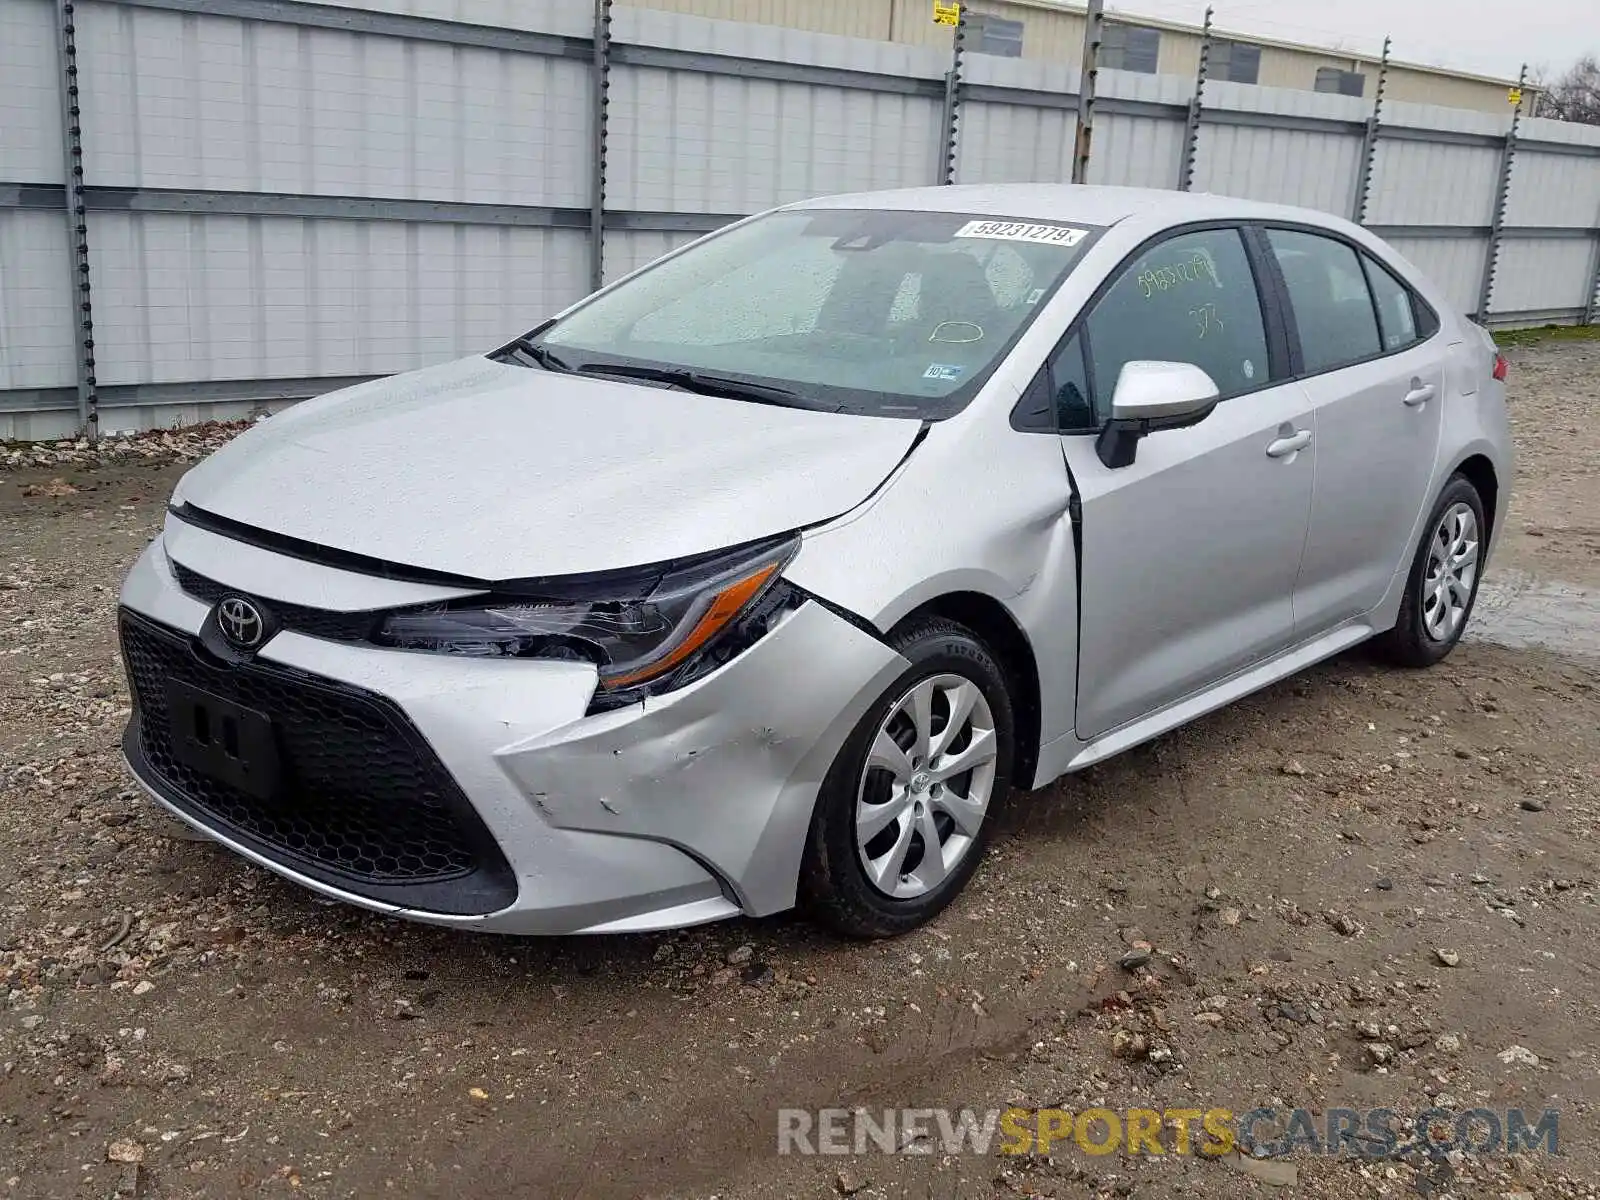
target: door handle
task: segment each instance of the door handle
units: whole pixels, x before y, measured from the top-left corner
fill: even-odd
[[[1433,399],[1436,393],[1435,385],[1431,383],[1424,384],[1417,380],[1413,380],[1411,388],[1405,396],[1403,402],[1407,407],[1418,407]]]
[[[1271,442],[1266,449],[1266,453],[1269,457],[1280,458],[1290,456],[1307,447],[1312,439],[1312,432],[1308,430],[1299,430],[1291,435],[1278,438]]]

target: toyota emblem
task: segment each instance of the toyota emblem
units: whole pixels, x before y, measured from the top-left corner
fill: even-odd
[[[231,596],[221,600],[217,607],[218,624],[227,641],[241,650],[251,650],[260,645],[263,640],[266,628],[264,616],[254,603],[241,597]]]

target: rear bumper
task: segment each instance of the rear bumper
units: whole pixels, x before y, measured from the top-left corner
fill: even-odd
[[[198,804],[151,762],[135,716],[124,745],[130,768],[143,787],[176,816],[259,865],[322,894],[363,907],[434,924],[518,934],[634,931],[688,925],[744,912],[757,916],[792,906],[801,853],[818,785],[848,732],[904,663],[893,651],[818,605],[807,603],[736,660],[679,692],[623,710],[584,716],[596,680],[591,666],[559,662],[470,660],[322,640],[285,630],[264,645],[254,661],[265,671],[281,671],[359,694],[391,708],[447,778],[505,868],[503,904],[435,905],[422,890],[398,891],[321,868]],[[181,590],[159,541],[140,557],[122,590],[124,608],[191,643],[210,607]],[[226,584],[231,543],[217,537],[217,547],[185,537],[183,565]],[[276,596],[261,586],[249,593],[266,602],[325,604],[331,588],[296,584]],[[288,581],[305,579],[304,563],[282,573]]]

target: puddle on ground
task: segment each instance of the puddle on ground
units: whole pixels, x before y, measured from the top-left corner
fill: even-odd
[[[1562,652],[1600,656],[1600,592],[1568,584],[1538,579],[1523,572],[1506,569],[1491,569],[1480,584],[1473,613],[1464,637],[1514,647],[1536,646]]]

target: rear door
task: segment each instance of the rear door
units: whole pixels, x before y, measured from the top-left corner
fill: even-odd
[[[1077,734],[1085,740],[1142,716],[1284,649],[1294,637],[1292,594],[1307,530],[1315,452],[1310,405],[1301,387],[1288,379],[1283,344],[1267,319],[1255,274],[1264,267],[1234,226],[1182,230],[1142,249],[1120,268],[1057,350],[1048,368],[1063,433],[1063,450],[1080,500],[1081,581]],[[1095,433],[1109,412],[1112,391],[1123,363],[1139,359],[1189,362],[1207,371],[1224,397],[1210,416],[1190,427],[1153,433],[1141,440],[1132,465],[1108,469],[1097,455]]]
[[[1272,227],[1264,234],[1287,294],[1287,321],[1296,371],[1316,412],[1317,466],[1308,537],[1295,597],[1297,638],[1304,639],[1371,610],[1382,600],[1396,571],[1406,567],[1412,532],[1425,507],[1442,425],[1447,351],[1436,318],[1399,278],[1356,245],[1322,230]]]

